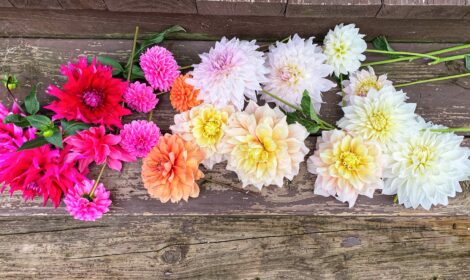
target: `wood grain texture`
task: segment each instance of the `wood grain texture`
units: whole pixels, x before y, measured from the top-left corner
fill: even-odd
[[[61,6],[65,9],[69,9],[73,10],[78,9],[82,9],[89,10],[87,9],[100,10],[106,10],[107,8],[104,2],[104,0],[58,0]]]
[[[106,217],[93,224],[74,221],[68,217],[0,217],[0,279],[237,279],[364,279],[368,280],[385,279],[463,279],[469,274],[470,224],[468,218],[440,219],[427,218],[321,217],[128,217]]]
[[[0,0],[0,8],[10,8],[14,6],[7,0]]]
[[[113,12],[129,12],[133,13],[137,12],[152,13],[164,13],[187,14],[197,14],[196,4],[195,0],[173,0],[169,1],[161,0],[104,0],[109,10]]]
[[[53,9],[51,10],[59,9],[63,9],[57,0],[10,0],[10,1],[13,5],[15,8],[32,9]]]
[[[470,8],[466,4],[466,0],[393,0],[383,0],[383,6],[377,16],[380,18],[400,18],[404,19],[408,18],[417,19],[462,19],[466,14],[470,12]]]
[[[284,16],[286,10],[287,0],[214,0],[196,0],[198,14],[207,15],[243,15],[266,16]]]
[[[379,11],[382,5],[382,0],[350,0],[346,1],[342,0],[290,0],[287,6],[286,16],[291,17],[317,17],[326,18],[331,17],[335,18],[348,17],[348,18],[355,17],[363,17],[361,18],[375,17]]]

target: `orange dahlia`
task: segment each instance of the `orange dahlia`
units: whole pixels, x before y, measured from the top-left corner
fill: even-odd
[[[178,202],[182,199],[187,201],[189,197],[198,197],[199,193],[199,188],[196,181],[204,176],[199,169],[199,165],[205,158],[204,153],[195,143],[186,141],[177,135],[165,134],[159,141],[158,145],[154,147],[143,161],[142,173],[141,173],[144,185],[151,197],[159,199],[162,203],[166,203],[169,199],[172,202]]]
[[[195,90],[193,86],[186,83],[186,79],[191,78],[191,75],[187,74],[185,75],[180,75],[174,82],[172,88],[170,92],[170,100],[172,105],[174,109],[180,112],[186,111],[202,103],[203,102],[197,99],[200,90]]]

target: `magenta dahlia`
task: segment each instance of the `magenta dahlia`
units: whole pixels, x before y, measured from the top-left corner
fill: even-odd
[[[1,102],[0,104],[0,154],[16,151],[23,143],[32,139],[35,138],[35,134],[36,130],[33,128],[29,128],[25,130],[13,124],[4,124],[3,119],[9,114],[20,114],[20,109],[15,102],[11,110],[7,109]]]
[[[154,109],[157,104],[159,100],[154,93],[153,88],[137,81],[129,85],[123,96],[126,103],[130,108],[138,112],[147,113]]]
[[[66,205],[66,209],[75,219],[85,221],[94,221],[101,218],[103,214],[108,212],[111,204],[110,196],[110,192],[106,190],[101,182],[94,191],[92,195],[90,192],[92,191],[95,181],[91,181],[86,179],[79,183],[75,184],[74,188],[70,188],[64,199]]]
[[[160,129],[155,123],[143,120],[137,120],[132,122],[129,124],[125,124],[123,129],[121,130],[120,135],[122,139],[120,144],[122,148],[132,155],[136,157],[145,157],[150,152],[153,147],[157,145],[160,135]]]
[[[157,90],[164,91],[168,91],[171,87],[173,83],[180,73],[179,68],[171,52],[164,48],[159,46],[155,46],[147,49],[145,53],[141,55],[140,60],[140,65],[144,73],[146,79],[153,88]]]
[[[112,77],[112,68],[103,65],[95,59],[90,65],[85,57],[79,57],[77,64],[70,63],[61,66],[61,73],[67,77],[67,81],[61,89],[50,84],[46,92],[58,98],[58,99],[45,107],[55,112],[54,119],[62,119],[84,121],[82,122],[104,125],[109,128],[113,126],[122,128],[121,117],[132,113],[122,106],[123,94],[127,87],[127,82]]]

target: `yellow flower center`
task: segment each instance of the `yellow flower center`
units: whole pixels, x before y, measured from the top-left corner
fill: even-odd
[[[371,78],[371,79],[364,80],[359,83],[356,87],[355,91],[357,96],[367,96],[369,90],[373,88],[377,90],[380,90],[380,87],[376,80],[375,80]]]
[[[377,132],[384,132],[388,130],[389,128],[389,117],[381,111],[379,111],[372,113],[368,118],[368,122],[371,128]]]
[[[279,71],[279,75],[282,80],[287,82],[292,85],[297,85],[303,77],[303,74],[301,70],[297,65],[292,64],[282,67]]]
[[[335,53],[337,58],[339,58],[343,57],[347,54],[348,50],[348,48],[344,42],[345,41],[339,41],[334,48]]]
[[[346,152],[341,153],[340,158],[340,160],[343,166],[347,168],[349,171],[353,171],[357,170],[361,163],[361,160],[359,156],[354,153],[348,151]]]
[[[412,147],[409,153],[408,158],[408,164],[415,167],[415,170],[422,170],[428,168],[433,160],[434,160],[435,154],[434,156],[435,149],[432,148],[426,145],[417,145]]]
[[[195,139],[197,144],[202,147],[213,147],[218,144],[223,135],[223,128],[228,120],[228,114],[220,111],[214,108],[204,108],[198,113],[200,114],[193,119],[193,126],[192,133]]]

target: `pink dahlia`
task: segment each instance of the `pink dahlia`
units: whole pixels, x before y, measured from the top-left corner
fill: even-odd
[[[168,91],[177,77],[178,77],[180,73],[179,68],[171,52],[164,48],[159,46],[155,46],[148,49],[140,58],[140,65],[144,73],[146,79],[154,89],[164,91]]]
[[[24,130],[20,127],[13,124],[4,124],[3,120],[7,115],[11,113],[15,114],[19,114],[20,112],[19,108],[15,102],[11,111],[5,107],[1,102],[0,104],[0,154],[16,151],[23,143],[32,139],[35,137],[35,129],[31,128]]]
[[[112,68],[103,65],[95,60],[89,65],[85,57],[79,57],[77,64],[62,65],[61,72],[68,79],[61,89],[51,85],[47,88],[47,93],[60,99],[55,101],[45,107],[55,112],[54,119],[78,120],[83,122],[104,125],[109,128],[113,126],[122,127],[121,117],[132,113],[122,106],[123,94],[127,87],[127,82],[112,77]]]
[[[124,94],[124,100],[130,108],[138,112],[147,113],[154,109],[157,104],[159,100],[154,93],[153,88],[137,81],[138,82],[130,83],[128,87]]]
[[[16,191],[20,191],[25,201],[34,199],[37,196],[42,196],[44,200],[44,206],[50,198],[55,207],[59,206],[62,194],[67,192],[74,184],[83,180],[84,178],[74,166],[74,164],[66,161],[65,156],[70,152],[67,147],[63,150],[52,149],[48,144],[37,148],[18,152],[14,151],[3,154],[0,154],[0,182],[5,183],[1,191],[3,192],[8,185],[11,196]]]
[[[93,161],[98,165],[105,163],[107,164],[109,168],[120,171],[122,167],[122,162],[131,162],[136,160],[136,158],[125,151],[120,147],[121,137],[117,135],[110,134],[106,134],[104,125],[99,127],[92,127],[87,130],[82,131],[75,135],[69,137],[65,139],[65,143],[69,146],[71,151],[67,157],[67,161],[73,163],[78,161],[78,168],[80,172],[88,173],[88,167]]]
[[[111,204],[110,196],[110,192],[106,190],[102,183],[98,184],[96,189],[91,195],[91,192],[96,181],[85,179],[80,183],[75,184],[75,186],[69,190],[65,197],[64,201],[66,205],[66,209],[75,219],[85,221],[94,221],[101,218],[104,214],[108,212]]]
[[[120,144],[122,148],[132,155],[136,157],[145,157],[150,152],[153,147],[157,145],[160,135],[160,129],[155,123],[143,120],[137,120],[125,125],[124,126],[120,133],[121,139],[122,139]]]

